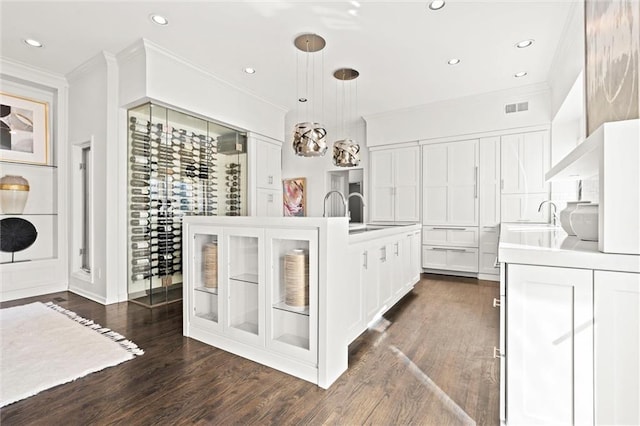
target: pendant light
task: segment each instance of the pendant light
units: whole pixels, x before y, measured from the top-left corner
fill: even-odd
[[[319,123],[312,120],[300,121],[296,124],[294,131],[293,148],[297,156],[310,157],[314,157],[323,156],[327,150],[327,146],[325,138],[327,133],[325,127]],[[298,112],[300,109],[300,104],[305,104],[305,114],[308,115],[316,108],[309,107],[309,98],[315,96],[315,85],[314,70],[312,70],[312,87],[313,93],[309,94],[309,62],[312,54],[321,50],[325,47],[326,43],[322,37],[316,34],[302,34],[294,40],[295,47],[305,53],[305,94],[299,97]],[[311,99],[314,107],[318,104],[315,99]],[[322,87],[320,91],[322,97]]]
[[[359,72],[351,68],[340,68],[333,73],[334,77],[342,83],[336,83],[342,85],[342,134],[344,134],[344,138],[333,143],[333,161],[335,166],[342,167],[354,167],[358,165],[360,161],[359,151],[360,147],[354,140],[348,137],[350,132],[347,129],[346,120],[348,120],[348,112],[351,108],[351,102],[355,106],[354,110],[357,109],[357,82],[353,81],[359,76]],[[354,113],[353,121],[357,118],[357,113]],[[355,91],[355,96],[350,95],[352,91]],[[338,104],[338,97],[336,94],[336,104]],[[335,127],[339,127],[337,119]],[[336,105],[336,111],[338,110]]]

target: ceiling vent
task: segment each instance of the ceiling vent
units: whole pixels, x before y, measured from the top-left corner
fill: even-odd
[[[528,111],[528,102],[520,102],[522,103],[517,103],[509,104],[505,105],[505,113],[509,114],[517,112]]]

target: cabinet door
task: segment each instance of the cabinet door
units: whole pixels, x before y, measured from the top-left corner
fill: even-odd
[[[256,187],[261,188],[272,189],[276,190],[280,189],[281,181],[281,147],[255,138],[256,144]]]
[[[393,293],[392,288],[393,272],[393,262],[394,256],[392,244],[388,243],[381,246],[378,246],[376,255],[379,256],[379,267],[378,272],[379,276],[378,285],[378,297],[379,295],[378,305],[380,309],[386,310],[389,306]]]
[[[412,272],[411,275],[410,284],[408,285],[412,286],[420,280],[420,275],[422,270],[421,263],[421,232],[416,230],[411,236],[410,246],[411,252],[411,264],[410,268]]]
[[[398,300],[407,286],[411,277],[410,262],[410,256],[409,237],[403,235],[398,237],[391,245],[392,270],[393,269],[391,280],[392,294],[392,300]]]
[[[395,150],[394,155],[394,211],[395,221],[402,222],[418,222],[420,219],[420,191],[419,187],[420,179],[420,166],[419,147],[412,147]]]
[[[541,202],[549,198],[547,193],[536,193],[532,194],[503,194],[501,198],[501,222],[522,222],[547,223],[548,209],[546,206],[539,213],[538,210]]]
[[[368,246],[363,254],[364,266],[362,277],[363,281],[363,292],[365,304],[365,321],[367,324],[374,319],[379,312],[379,288],[378,281],[381,279],[378,273],[380,263],[379,248],[375,246]]]
[[[184,282],[186,286],[185,297],[185,320],[195,326],[211,331],[222,332],[222,322],[224,306],[222,302],[225,296],[224,285],[224,275],[223,260],[225,256],[221,228],[202,225],[190,225],[186,240],[185,257],[190,260],[186,264],[190,266],[184,270]]]
[[[261,188],[256,189],[256,201],[257,199],[256,212],[257,216],[282,217],[282,205],[281,192],[277,190],[272,190]]]
[[[595,424],[600,425],[629,424],[640,425],[640,351],[640,274],[615,272],[595,271],[594,295],[595,383]]]
[[[498,253],[498,239],[499,225],[496,226],[485,226],[481,227],[480,235],[479,256],[479,272],[485,274],[492,274],[497,276],[501,270],[496,265]]]
[[[442,224],[447,224],[448,218],[448,166],[448,150],[446,144],[423,145],[423,223],[435,225]]]
[[[343,297],[346,302],[344,317],[347,339],[350,344],[366,327],[365,311],[365,297],[364,282],[367,264],[366,249],[363,245],[350,245],[348,251],[349,263],[350,267],[346,272],[348,275],[346,282],[348,286],[343,290]]]
[[[262,259],[264,255],[264,234],[263,230],[235,228],[225,228],[224,239],[224,255],[223,262],[225,283],[226,311],[226,319],[223,324],[226,333],[240,341],[258,346],[264,346],[264,305],[265,282],[264,263]]]
[[[482,138],[479,142],[479,152],[480,156],[479,167],[479,224],[482,226],[497,226],[500,222],[500,137],[493,137],[491,138]]]
[[[394,182],[393,153],[390,149],[383,151],[375,151],[370,153],[371,160],[371,198],[370,221],[394,221]]]
[[[549,143],[547,131],[539,131],[505,136],[501,137],[501,164],[502,194],[515,194],[548,193],[548,185],[545,181],[544,176],[549,167]]]
[[[268,229],[265,234],[266,253],[265,257],[267,278],[266,283],[266,345],[273,350],[312,363],[317,362],[318,282],[318,241],[317,230],[287,229]]]
[[[509,264],[507,271],[507,340],[506,363],[507,421],[511,424],[593,424],[593,316],[592,271],[586,270],[518,265]]]
[[[471,140],[449,143],[448,146],[448,208],[447,223],[454,225],[477,225],[478,202],[478,140]]]

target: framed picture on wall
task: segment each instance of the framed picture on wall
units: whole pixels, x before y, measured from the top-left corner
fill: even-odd
[[[0,161],[7,161],[34,164],[48,164],[49,156],[48,103],[0,92]]]
[[[585,0],[585,80],[587,131],[587,137],[604,123],[638,118],[640,114],[639,104],[640,42],[640,1],[595,0]]]
[[[283,179],[283,212],[285,217],[302,217],[306,216],[306,178],[300,177],[301,178]]]

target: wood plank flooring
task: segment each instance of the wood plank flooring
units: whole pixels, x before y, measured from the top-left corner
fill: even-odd
[[[121,333],[144,349],[146,355],[44,392],[0,409],[1,425],[96,425],[111,424],[144,425],[210,424],[311,425],[319,424],[426,425],[499,425],[499,362],[492,358],[492,348],[498,345],[499,315],[491,300],[499,294],[498,286],[471,279],[424,275],[421,282],[374,327],[364,333],[350,345],[349,368],[328,391],[314,385],[182,336],[182,304],[172,304],[151,310],[131,303],[104,306],[67,292],[2,303],[1,308],[37,301],[48,301],[61,297],[56,303]]]

